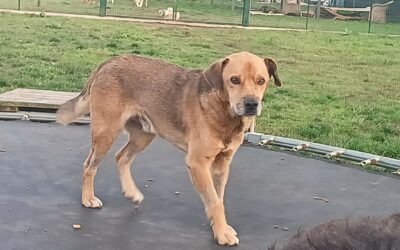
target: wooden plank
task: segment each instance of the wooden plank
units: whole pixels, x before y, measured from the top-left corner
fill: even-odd
[[[250,14],[253,15],[258,15],[273,16],[284,16],[284,14],[280,13],[266,13],[259,11],[250,11]]]
[[[18,111],[18,107],[2,106],[0,106],[0,111],[3,112],[16,112]]]
[[[357,12],[368,12],[370,11],[370,7],[360,8],[349,8],[333,7],[326,7],[324,8],[330,9],[335,12],[340,11]]]
[[[0,94],[0,111],[16,111],[23,108],[38,109],[56,109],[63,103],[68,100],[73,98],[79,94],[74,92],[63,92],[43,90],[23,89],[16,89]]]

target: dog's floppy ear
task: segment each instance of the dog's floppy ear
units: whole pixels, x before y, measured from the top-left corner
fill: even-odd
[[[222,75],[224,67],[228,64],[229,60],[229,58],[225,58],[220,60],[219,60],[213,64],[208,67],[204,72],[207,81],[211,84],[214,89],[218,90],[222,90],[223,88],[223,77]]]
[[[266,65],[268,70],[269,76],[274,78],[274,82],[276,86],[281,86],[281,82],[277,72],[278,70],[277,64],[275,60],[271,58],[268,57],[264,59]]]

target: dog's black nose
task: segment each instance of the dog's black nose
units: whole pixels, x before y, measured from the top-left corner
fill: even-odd
[[[255,98],[246,98],[243,103],[245,108],[245,115],[255,115],[257,114],[258,102]]]
[[[245,108],[248,109],[252,110],[253,109],[257,109],[258,105],[258,101],[252,98],[248,98],[250,99],[245,99],[244,104]]]

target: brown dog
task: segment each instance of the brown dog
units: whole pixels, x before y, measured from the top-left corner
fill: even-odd
[[[215,239],[222,245],[234,245],[239,243],[235,230],[227,224],[223,202],[225,186],[227,182],[230,163],[234,154],[243,140],[245,130],[249,127],[254,116],[260,114],[263,96],[267,88],[270,78],[274,77],[275,86],[281,85],[277,72],[277,65],[272,58],[262,58],[246,52],[234,54],[216,62],[205,70],[189,70],[158,60],[135,56],[122,56],[113,58],[100,65],[91,75],[80,95],[62,105],[57,113],[57,121],[64,124],[71,123],[75,118],[91,112],[92,148],[88,157],[84,163],[82,194],[82,203],[85,207],[100,208],[103,204],[94,194],[94,179],[100,162],[110,148],[120,131],[124,129],[129,132],[129,141],[116,155],[123,194],[135,202],[141,202],[144,197],[133,181],[130,170],[135,155],[141,151],[158,135],[187,153],[186,162],[193,184],[200,195],[205,206],[206,213],[211,222]]]

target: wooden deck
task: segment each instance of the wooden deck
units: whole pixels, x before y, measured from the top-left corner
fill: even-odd
[[[61,104],[70,99],[78,95],[80,93],[70,92],[64,92],[43,90],[23,89],[16,89],[11,91],[0,94],[0,111],[6,112],[29,111],[39,111],[45,110],[46,112],[51,111],[55,111]]]

